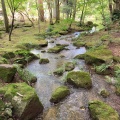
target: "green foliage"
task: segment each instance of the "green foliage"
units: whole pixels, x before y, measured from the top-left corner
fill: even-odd
[[[94,64],[94,68],[95,67],[96,71],[101,72],[103,72],[107,69],[112,65],[112,62],[108,64],[105,63],[100,65],[101,66],[96,66]]]

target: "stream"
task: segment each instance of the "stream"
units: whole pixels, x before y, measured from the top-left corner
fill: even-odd
[[[29,65],[25,68],[28,70],[32,73],[37,77],[37,81],[35,85],[36,92],[40,99],[44,107],[44,110],[42,115],[35,120],[92,120],[89,113],[88,106],[88,102],[92,100],[101,100],[107,103],[117,110],[120,115],[120,98],[114,94],[115,90],[114,86],[107,83],[104,76],[98,75],[90,71],[88,66],[86,65],[84,60],[81,60],[73,59],[76,55],[80,54],[84,54],[86,51],[85,47],[80,47],[79,49],[72,45],[72,39],[76,37],[81,33],[77,32],[76,32],[71,34],[58,37],[59,38],[47,38],[48,43],[48,47],[44,47],[40,50],[33,49],[35,50],[30,51],[35,54],[39,54],[41,58],[48,58],[50,62],[51,63],[45,64],[39,64],[39,60],[36,60],[28,64]],[[52,93],[56,88],[62,85],[64,85],[64,80],[67,73],[66,71],[61,77],[55,76],[53,75],[53,71],[54,71],[59,67],[69,61],[72,61],[77,63],[75,68],[74,71],[82,70],[90,73],[92,81],[92,88],[89,90],[84,89],[80,88],[75,88],[69,85],[67,85],[70,89],[71,93],[68,97],[59,103],[57,104],[53,104],[49,102]],[[48,52],[42,53],[41,51],[45,50],[46,52],[48,48],[54,47],[57,44],[68,44],[67,49],[62,51],[61,52],[56,54],[52,53],[46,53]],[[99,95],[100,90],[103,90],[101,89],[105,89],[110,92],[110,96],[106,98],[103,98],[103,97]],[[50,42],[54,40],[54,43]],[[61,57],[63,55],[66,57]]]

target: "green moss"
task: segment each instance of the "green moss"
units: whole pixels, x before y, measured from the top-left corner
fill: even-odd
[[[71,84],[75,86],[76,87],[88,88],[92,87],[92,82],[89,74],[85,72],[77,71],[71,71],[73,72],[69,72],[67,75],[67,80],[66,81]]]
[[[119,115],[118,114],[112,107],[101,101],[91,101],[93,102],[89,102],[89,109],[93,120],[119,120]]]
[[[60,86],[62,87],[59,87],[53,92],[51,97],[50,102],[56,103],[60,101],[66,97],[66,96],[70,94],[70,89],[69,91],[68,87],[64,86]]]
[[[40,58],[39,64],[40,63],[41,64],[45,64],[49,63],[49,59],[45,58]]]
[[[70,71],[74,69],[75,67],[75,63],[71,62],[67,62],[65,65],[65,71]]]
[[[12,65],[2,64],[4,65],[0,65],[0,80],[1,78],[4,82],[8,82],[8,83],[12,81],[16,72],[16,67],[15,69]]]
[[[55,75],[59,75],[59,76],[63,75],[64,69],[63,67],[57,69],[53,72]]]
[[[80,47],[85,46],[86,43],[84,42],[82,42],[78,40],[74,42],[73,41],[73,45],[79,48]]]
[[[85,54],[85,59],[86,63],[90,64],[95,63],[96,64],[110,61],[113,59],[112,52],[110,50],[100,47],[99,48],[92,50],[87,51]]]
[[[64,49],[64,46],[56,46],[52,48],[49,48],[48,51],[50,53],[58,53]]]

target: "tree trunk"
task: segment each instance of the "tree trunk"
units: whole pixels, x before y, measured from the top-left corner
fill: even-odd
[[[50,1],[48,0],[47,2],[49,13],[50,21],[50,25],[53,25],[52,14],[52,9]]]
[[[41,22],[44,22],[44,11],[43,4],[43,0],[38,0],[38,9],[39,7],[40,18]]]
[[[74,0],[74,4],[73,15],[73,20],[75,20],[76,14],[76,8],[77,0]]]
[[[112,0],[109,0],[109,8],[111,20],[112,20],[113,9],[112,4]]]
[[[56,8],[56,22],[59,22],[60,18],[60,14],[59,5],[59,0],[55,0]]]
[[[14,19],[15,15],[14,17],[15,13],[16,12],[12,13],[12,19],[11,28],[9,34],[9,41],[11,41],[11,37],[14,25]]]
[[[6,33],[9,33],[9,24],[7,14],[5,4],[4,0],[1,0],[2,8],[4,18],[4,22],[6,31]]]
[[[84,1],[84,5],[82,11],[82,13],[80,19],[80,25],[82,25],[83,16],[84,16],[85,5],[85,3],[86,5],[85,0]]]

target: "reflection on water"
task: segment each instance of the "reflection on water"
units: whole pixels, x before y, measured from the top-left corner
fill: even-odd
[[[64,85],[63,77],[58,77],[53,75],[53,71],[57,68],[62,66],[62,65],[68,61],[76,61],[77,65],[76,63],[75,71],[82,70],[89,72],[88,68],[85,64],[84,60],[73,60],[74,57],[79,54],[84,54],[86,51],[85,47],[82,47],[78,49],[71,44],[72,43],[71,39],[75,37],[80,33],[76,33],[70,35],[62,36],[56,39],[48,39],[48,41],[50,41],[54,40],[54,42],[55,43],[50,43],[49,42],[48,47],[41,49],[47,51],[47,49],[52,47],[56,44],[68,44],[67,48],[70,50],[64,50],[62,51],[58,54],[49,53],[45,52],[46,53],[41,53],[41,50],[32,50],[31,52],[35,54],[39,54],[40,56],[41,57],[50,59],[50,63],[46,64],[39,64],[39,60],[36,60],[30,63],[26,68],[27,69],[37,76],[37,81],[35,87],[37,94],[39,97],[44,106],[44,112],[42,116],[42,117],[36,119],[38,120],[42,120],[40,119],[47,120],[91,120],[88,110],[88,101],[93,100],[101,100],[106,102],[116,109],[120,114],[120,100],[118,96],[116,96],[111,88],[111,85],[107,84],[105,81],[104,77],[95,74],[91,75],[93,87],[89,90],[79,89],[74,88],[70,86],[71,94],[64,100],[60,103],[56,105],[52,105],[49,101],[50,98],[53,91],[59,86]],[[111,94],[107,99],[103,98],[98,94],[101,89],[105,89],[109,91]],[[60,55],[64,55],[66,57],[61,58]]]

